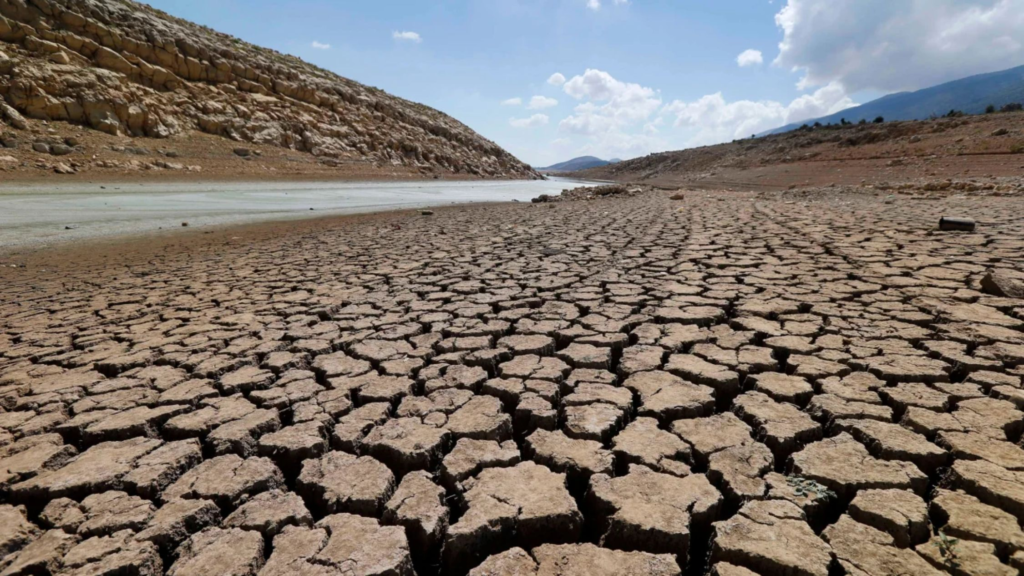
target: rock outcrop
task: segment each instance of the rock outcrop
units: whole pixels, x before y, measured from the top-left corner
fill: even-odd
[[[239,142],[276,146],[310,153],[329,165],[368,163],[383,167],[402,166],[437,175],[455,174],[493,178],[537,178],[536,172],[490,141],[443,113],[351,81],[290,56],[256,46],[130,1],[98,0],[0,0],[0,121],[20,131],[28,126],[25,118],[81,124],[110,134],[163,139],[198,131],[225,137],[225,150],[236,149]]]

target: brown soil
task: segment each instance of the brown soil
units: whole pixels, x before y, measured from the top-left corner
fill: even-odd
[[[825,127],[675,152],[660,153],[608,166],[577,172],[572,176],[605,180],[640,182],[668,187],[683,187],[745,191],[782,190],[792,187],[866,186],[883,188],[902,185],[920,188],[940,186],[947,180],[972,184],[977,187],[1005,190],[1024,190],[1024,113],[1000,113],[989,115],[907,122]]]
[[[42,249],[2,258],[0,286],[0,571],[11,574],[67,573],[202,574],[216,570],[238,574],[291,574],[354,565],[387,574],[655,574],[1016,573],[1024,543],[1024,410],[1024,300],[992,295],[988,269],[1024,269],[1024,198],[985,191],[892,195],[871,189],[810,188],[782,192],[657,191],[553,203],[444,207],[427,216],[412,211],[253,225]],[[936,223],[948,214],[976,219],[975,232],[941,232]]]

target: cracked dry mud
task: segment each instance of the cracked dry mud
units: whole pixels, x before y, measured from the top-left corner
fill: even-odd
[[[1016,574],[1024,565],[1024,300],[993,295],[987,271],[1024,268],[1024,203],[1020,199],[964,196],[928,201],[861,194],[686,194],[682,202],[654,192],[625,198],[541,206],[503,205],[440,209],[431,217],[405,213],[346,219],[245,241],[165,246],[146,255],[68,261],[56,270],[4,269],[0,316],[0,575],[263,575],[769,575]],[[975,233],[938,232],[940,215],[969,215],[981,223]]]

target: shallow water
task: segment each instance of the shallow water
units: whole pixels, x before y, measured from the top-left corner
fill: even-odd
[[[145,233],[157,230],[181,227],[182,222],[188,222],[190,228],[261,221],[316,217],[335,214],[349,214],[465,203],[515,201],[527,202],[541,194],[558,194],[564,189],[583,185],[573,180],[552,178],[548,181],[398,182],[303,182],[102,184],[0,186],[0,248],[22,247],[76,241],[88,238]]]

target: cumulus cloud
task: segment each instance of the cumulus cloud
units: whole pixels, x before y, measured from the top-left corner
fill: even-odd
[[[506,106],[518,106],[522,105],[523,100],[519,97],[510,98],[505,100],[501,102],[501,105]]]
[[[737,62],[740,67],[745,67],[759,65],[763,64],[763,56],[761,51],[753,49],[748,49],[741,53],[737,58]]]
[[[393,39],[400,41],[407,41],[416,43],[420,43],[422,39],[419,33],[411,31],[395,31],[392,35]]]
[[[558,105],[558,101],[555,99],[539,95],[532,97],[527,107],[528,109],[537,110],[554,107]]]
[[[975,74],[1013,67],[1024,62],[1024,0],[789,0],[774,19],[784,35],[775,64],[804,73],[801,87],[822,86],[834,82],[840,82],[852,93],[867,89],[882,91],[912,90]]]
[[[573,114],[560,122],[560,129],[574,133],[591,135],[616,129],[621,129],[645,121],[661,107],[662,101],[657,91],[637,84],[619,81],[607,72],[595,69],[587,69],[584,74],[576,76],[566,82],[563,89],[567,95],[584,102],[575,107]]]
[[[587,0],[587,7],[590,9],[595,11],[600,10],[601,4],[600,0]],[[612,3],[617,6],[622,5],[626,5],[630,4],[630,0],[613,0]]]
[[[314,40],[311,44],[312,48],[320,50],[327,50],[331,48],[331,45],[326,43],[322,43],[318,41]]]
[[[512,118],[508,121],[512,127],[519,128],[534,128],[546,125],[549,123],[549,116],[542,114],[535,114],[527,118]]]
[[[674,126],[696,130],[688,144],[692,146],[712,144],[743,138],[781,126],[835,113],[855,105],[839,83],[830,83],[813,93],[800,96],[787,105],[773,101],[758,101],[742,100],[728,103],[720,93],[711,94],[692,102],[675,101],[666,106],[662,112],[675,116]]]
[[[566,80],[564,75],[556,72],[548,78],[547,83],[553,86],[560,87],[565,84]]]

